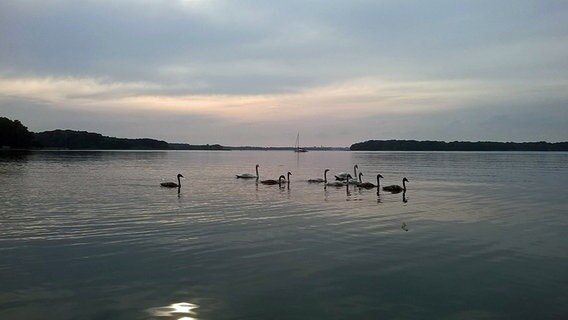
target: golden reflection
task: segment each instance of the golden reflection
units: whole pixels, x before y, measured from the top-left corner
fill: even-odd
[[[146,311],[155,317],[167,317],[172,318],[178,320],[197,320],[198,318],[194,317],[198,314],[193,310],[198,308],[199,306],[195,304],[184,302],[179,303],[175,303],[168,306],[162,307],[151,308]],[[177,318],[177,316],[182,316],[181,318]]]

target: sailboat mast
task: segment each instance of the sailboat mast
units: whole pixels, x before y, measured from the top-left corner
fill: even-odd
[[[300,147],[299,132],[299,130],[297,134],[296,144],[294,150],[296,152],[307,152],[307,150]]]

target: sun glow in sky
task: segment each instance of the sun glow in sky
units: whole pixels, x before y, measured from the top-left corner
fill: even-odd
[[[568,140],[568,9],[562,1],[407,1],[288,1],[284,2],[200,0],[161,1],[14,1],[0,0],[0,115],[20,120],[35,132],[63,128],[93,131],[114,136],[160,138],[171,142],[218,143],[229,145],[291,145],[299,130],[306,145],[344,146],[367,139],[382,139],[532,141],[559,141]]]

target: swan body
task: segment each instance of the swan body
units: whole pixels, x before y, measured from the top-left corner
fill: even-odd
[[[259,177],[258,169],[260,165],[256,164],[256,169],[255,167],[256,173],[256,175],[249,173],[238,174],[237,173],[236,178],[249,179],[255,178],[258,179]]]
[[[335,179],[340,181],[344,181],[346,180],[348,175],[350,175],[350,174],[346,172],[343,172],[339,173],[335,175],[334,174]]]
[[[164,182],[160,183],[160,186],[170,188],[181,188],[181,182],[180,178],[184,178],[184,176],[180,174],[178,174],[177,177],[178,182],[177,184],[174,182]]]
[[[274,180],[272,179],[260,181],[260,183],[267,185],[271,185],[282,184],[283,180],[284,182],[286,177],[283,175],[281,175],[278,180]]]
[[[392,185],[383,187],[383,190],[386,191],[393,193],[399,193],[403,191],[406,191],[406,187],[405,183],[410,181],[405,177],[404,177],[402,181],[403,187],[402,187],[399,185]]]
[[[379,179],[384,177],[380,174],[377,174],[377,184],[375,185],[369,182],[363,182],[359,183],[358,188],[370,189],[377,187],[375,188],[380,188],[380,183]],[[362,174],[363,173],[360,173],[360,177]],[[360,179],[361,181],[361,176]]]
[[[352,179],[353,178],[349,173],[345,172],[342,172],[335,175],[335,179],[341,181],[346,181],[349,175]],[[354,165],[354,174],[355,178],[357,177],[357,173],[358,165]]]
[[[311,183],[327,183],[327,172],[331,170],[329,169],[325,169],[324,172],[324,178],[309,179],[308,182]]]
[[[337,180],[338,181],[328,182],[325,184],[326,186],[337,187],[343,187],[347,185],[347,180],[343,181]]]

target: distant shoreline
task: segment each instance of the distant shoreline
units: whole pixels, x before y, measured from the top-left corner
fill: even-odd
[[[492,151],[507,152],[563,152],[568,151],[568,142],[551,143],[542,141],[538,142],[499,142],[481,141],[477,142],[459,141],[450,142],[438,141],[395,140],[369,140],[367,141],[353,144],[350,148],[351,151],[426,151],[430,152],[441,151],[453,151],[468,152],[472,151],[479,152],[494,152]]]
[[[0,117],[0,151],[32,151],[36,150],[55,151],[66,151],[70,150],[85,151],[183,151],[191,150],[208,151],[295,151],[295,147],[225,146],[218,144],[193,145],[186,143],[171,143],[161,140],[146,138],[121,138],[106,136],[92,132],[60,129],[35,133],[30,131],[19,121]],[[391,140],[369,140],[364,142],[355,143],[349,147],[309,147],[305,146],[301,148],[310,151],[417,151],[434,152],[438,151],[483,152],[497,151],[502,152],[568,152],[568,142],[561,142],[551,143],[543,141],[535,142],[502,142],[480,141],[476,142],[462,141],[447,142],[443,141]]]

